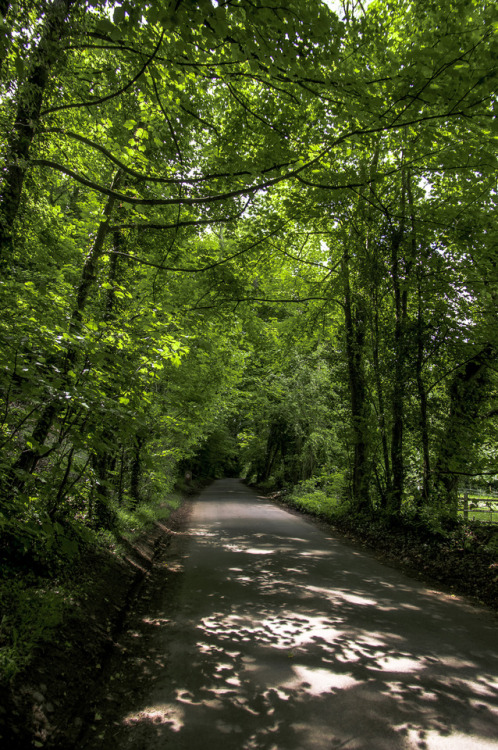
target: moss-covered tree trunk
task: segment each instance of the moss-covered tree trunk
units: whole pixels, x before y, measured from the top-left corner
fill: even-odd
[[[480,429],[479,416],[481,407],[488,395],[489,370],[488,366],[496,355],[493,347],[489,343],[485,348],[479,351],[455,372],[449,388],[449,411],[445,428],[441,436],[436,464],[434,481],[436,496],[443,514],[455,519],[458,511],[458,487],[461,476],[473,472],[469,459],[474,453],[474,444]]]
[[[19,90],[14,126],[7,143],[3,183],[0,199],[0,261],[5,267],[12,253],[13,228],[19,209],[25,176],[29,163],[30,149],[40,121],[45,92],[49,81],[52,68],[61,55],[61,40],[63,36],[64,28],[71,7],[76,4],[78,0],[53,0],[46,8],[44,15],[44,24],[38,43],[34,45],[30,58],[27,62],[28,75]],[[6,11],[9,4],[4,3]]]

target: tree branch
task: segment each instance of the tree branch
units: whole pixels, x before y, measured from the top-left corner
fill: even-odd
[[[163,29],[159,40],[154,50],[136,75],[117,91],[103,97],[89,101],[78,103],[65,104],[43,110],[40,114],[40,117],[59,111],[75,108],[94,106],[101,104],[119,96],[129,89],[143,74],[156,55],[162,42],[165,33]]]
[[[86,137],[74,132],[55,127],[43,129],[42,133],[57,133],[74,139],[98,151],[111,161],[123,171],[140,181],[147,181],[155,183],[174,184],[181,184],[184,182],[194,182],[194,180],[183,180],[180,178],[175,178],[155,177],[141,173],[126,165],[122,162],[103,146]]]
[[[143,265],[150,266],[159,270],[190,273],[201,273],[207,271],[224,264],[240,256],[253,249],[267,239],[276,234],[284,227],[287,222],[284,222],[281,226],[256,241],[249,246],[231,255],[224,259],[200,268],[174,267],[166,266],[142,259],[134,255],[118,251],[109,250],[109,254],[118,255],[134,260]]]
[[[148,205],[152,206],[175,205],[203,205],[254,193],[296,176],[304,169],[310,166],[322,157],[323,153],[302,167],[290,171],[286,174],[255,185],[249,185],[239,189],[220,194],[194,198],[190,197],[166,198],[141,198],[116,192],[82,176],[71,169],[51,160],[41,159],[33,159],[29,164],[37,166],[45,166],[61,172],[74,179],[89,188],[120,201],[134,205]],[[340,187],[347,189],[348,185]]]
[[[189,220],[179,221],[170,224],[154,223],[147,224],[135,223],[126,223],[117,225],[110,227],[110,231],[129,229],[133,229],[141,231],[156,230],[164,230],[177,229],[181,227],[192,226],[198,226],[215,224],[220,223],[227,223],[240,217],[240,214],[235,214],[237,215],[218,219]]]
[[[311,297],[299,298],[268,298],[248,297],[236,299],[231,299],[227,298],[220,301],[220,304],[228,304],[257,301],[267,303],[291,303],[298,304],[304,302],[317,300],[327,302],[333,302],[343,307],[343,304],[340,300],[328,297],[316,296],[309,296]],[[219,304],[215,305],[189,307],[188,309],[213,309],[219,306]]]

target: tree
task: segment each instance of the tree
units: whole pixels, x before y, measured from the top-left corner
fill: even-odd
[[[2,195],[3,309],[18,319],[15,330],[2,320],[3,511],[9,519],[72,516],[75,502],[89,523],[112,526],[117,504],[139,504],[168,484],[188,461],[220,471],[211,446],[224,446],[231,457],[238,438],[247,470],[263,480],[289,484],[334,471],[342,476],[355,509],[397,517],[407,503],[453,509],[458,476],[493,471],[492,450],[496,299],[490,276],[496,272],[494,212],[495,127],[493,7],[459,0],[450,15],[437,6],[379,1],[346,13],[342,22],[321,3],[295,0],[283,7],[262,2],[118,2],[109,14],[104,5],[52,0],[45,13],[36,1],[27,9],[5,7],[7,56],[2,71]],[[486,428],[474,429],[482,416]]]

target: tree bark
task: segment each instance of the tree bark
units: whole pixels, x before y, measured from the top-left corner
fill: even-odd
[[[51,69],[61,53],[61,41],[66,20],[71,7],[78,0],[53,0],[46,10],[44,26],[42,30],[40,40],[34,49],[28,64],[28,75],[20,89],[13,131],[7,144],[6,164],[3,170],[3,186],[0,198],[0,263],[6,265],[12,253],[13,228],[19,209],[25,175],[28,167],[30,149],[39,123],[45,91],[48,83]]]
[[[345,250],[342,266],[343,270],[346,350],[347,355],[353,439],[352,492],[352,499],[355,506],[358,510],[367,510],[370,506],[370,464],[368,410],[364,365],[364,348],[366,317],[363,299],[358,295],[353,306],[349,268],[349,251]]]
[[[53,520],[62,501],[65,489],[68,483],[72,465],[75,448],[73,445],[69,452],[67,459],[66,468],[62,479],[59,485],[56,496],[50,507],[48,512],[51,519]]]
[[[115,515],[109,504],[111,496],[109,490],[112,474],[112,467],[118,448],[115,440],[112,422],[107,421],[102,427],[101,436],[94,453],[92,461],[97,478],[97,491],[95,501],[95,518],[98,525],[103,528],[111,528],[114,521]],[[106,293],[103,317],[104,322],[111,322],[116,301],[114,286],[117,282],[117,275],[119,264],[119,255],[111,254],[107,279],[110,286]],[[123,250],[123,239],[121,231],[115,230],[112,234],[112,244],[115,251]],[[109,348],[106,354],[104,368],[109,364],[113,354]],[[89,279],[90,287],[95,276],[95,267],[90,273]]]
[[[494,360],[495,352],[490,343],[479,352],[455,372],[449,390],[450,401],[448,418],[445,429],[441,437],[435,471],[435,490],[443,515],[456,519],[458,510],[458,472],[465,472],[469,467],[468,457],[472,452],[473,443],[480,427],[478,418],[481,406],[487,395],[487,388],[489,379],[487,366]]]
[[[381,497],[381,503],[384,508],[387,504],[387,498],[391,491],[391,472],[389,452],[386,425],[384,394],[382,384],[380,369],[379,355],[378,304],[375,300],[373,340],[373,360],[374,374],[377,391],[377,395],[379,412],[379,423],[381,438],[385,480],[385,484],[384,488],[379,481],[379,486]]]
[[[141,452],[144,442],[144,438],[137,434],[133,458],[132,460],[130,478],[130,485],[131,505],[132,509],[136,508],[140,503],[142,499],[140,491],[140,482],[142,471],[142,459]]]
[[[405,479],[404,450],[405,387],[407,376],[407,354],[408,348],[407,329],[408,283],[415,253],[413,231],[410,252],[402,257],[401,253],[405,235],[406,197],[410,200],[411,193],[410,184],[410,172],[403,167],[402,172],[401,201],[401,218],[399,227],[393,232],[391,239],[391,275],[393,287],[395,312],[393,393],[392,400],[391,462],[392,470],[392,484],[387,506],[388,513],[393,517],[399,513],[403,499]]]
[[[108,453],[104,451],[93,455],[92,461],[96,479],[96,493],[94,507],[94,517],[96,524],[99,528],[109,529],[113,526],[115,519],[115,514],[109,503],[110,498],[108,480],[109,458]]]
[[[403,294],[401,290],[399,275],[399,251],[401,240],[400,232],[396,232],[391,241],[392,261],[391,270],[394,290],[395,306],[394,354],[395,358],[393,378],[392,413],[391,454],[392,476],[392,486],[388,501],[388,512],[392,515],[397,514],[401,507],[404,485],[404,466],[403,443],[404,417],[404,390],[405,368]]]
[[[424,351],[423,336],[424,319],[423,316],[420,283],[418,289],[417,336],[416,378],[418,395],[420,404],[420,427],[423,461],[423,467],[421,500],[423,504],[428,504],[430,500],[430,450],[428,422],[427,392],[423,377],[423,355]]]

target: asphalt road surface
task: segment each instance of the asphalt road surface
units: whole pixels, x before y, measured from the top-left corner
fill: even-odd
[[[173,556],[166,560],[153,592],[142,603],[113,662],[106,687],[91,730],[78,747],[115,750],[363,750],[498,750],[498,640],[495,616],[460,599],[426,587],[319,529],[316,525],[261,498],[236,479],[215,481],[194,503],[189,533],[177,539]]]

